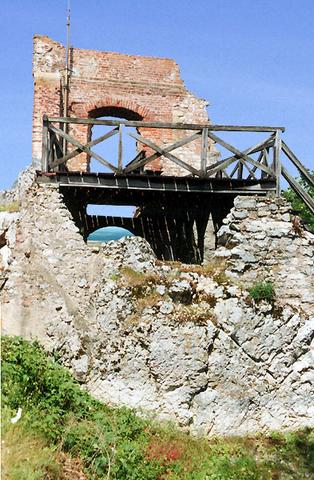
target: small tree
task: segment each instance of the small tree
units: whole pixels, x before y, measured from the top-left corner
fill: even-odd
[[[298,211],[301,218],[311,231],[314,232],[314,216],[308,208],[294,191],[290,188],[282,192],[281,194],[291,203],[294,210]],[[302,177],[297,179],[298,182],[305,191],[314,199],[314,188],[308,185],[308,184]],[[310,172],[314,177],[314,171]]]

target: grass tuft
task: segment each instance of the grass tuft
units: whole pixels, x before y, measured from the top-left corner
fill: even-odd
[[[251,288],[248,289],[250,296],[257,302],[264,300],[270,302],[274,301],[275,297],[275,292],[273,284],[270,282],[266,282],[261,281],[254,283]]]

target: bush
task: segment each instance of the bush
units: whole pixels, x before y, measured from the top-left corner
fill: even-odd
[[[69,372],[48,355],[36,342],[31,343],[19,338],[2,337],[2,384],[3,404],[4,480],[33,480],[37,479],[58,480],[69,478],[85,478],[79,473],[84,471],[86,480],[259,480],[283,479],[296,480],[303,478],[312,478],[313,468],[313,438],[310,429],[286,435],[278,434],[270,436],[245,438],[215,438],[209,439],[195,438],[172,427],[159,426],[151,421],[138,417],[128,408],[110,408],[90,397],[71,376]],[[23,408],[22,418],[13,426],[9,419],[14,416],[18,407]],[[70,468],[72,477],[63,475],[63,468],[67,464]]]
[[[261,282],[256,282],[252,287],[248,289],[250,296],[256,301],[267,300],[265,301],[271,302],[273,301],[275,297],[275,293],[273,284],[270,282],[265,282],[259,281]]]

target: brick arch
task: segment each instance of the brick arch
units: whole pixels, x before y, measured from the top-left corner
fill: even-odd
[[[90,103],[85,106],[86,116],[93,118],[93,115],[97,115],[97,117],[104,116],[115,116],[128,119],[126,120],[130,120],[156,121],[157,117],[151,112],[147,106],[141,105],[130,99],[128,100],[121,99],[110,97],[105,97],[96,102]]]

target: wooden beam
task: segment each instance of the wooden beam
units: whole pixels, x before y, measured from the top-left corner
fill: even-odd
[[[182,138],[173,144],[163,148],[162,151],[170,154],[169,152],[178,148],[199,138],[200,138],[201,132],[199,132],[192,135]],[[161,152],[161,149],[154,144],[158,149],[156,153],[148,157],[141,160],[136,164],[132,165],[132,169],[128,167],[123,170],[123,173],[128,173],[133,170],[142,166],[163,155],[166,156],[165,154]],[[152,147],[141,140],[143,137],[139,135],[129,133],[128,135],[155,150],[157,148]],[[182,162],[190,168],[194,168],[184,162]],[[199,172],[197,170],[193,169],[195,172]],[[199,173],[196,174],[199,175]]]
[[[151,122],[119,120],[120,121],[106,120],[102,120],[91,118],[76,118],[50,117],[47,119],[51,122],[64,123],[80,124],[99,125],[118,126],[122,124],[129,127],[137,127],[174,129],[191,130],[200,130],[205,127],[212,131],[218,131],[261,132],[274,132],[278,130],[284,132],[286,128],[279,126],[248,126],[226,125],[200,124],[169,123],[163,122]]]
[[[271,136],[265,140],[243,151],[247,154],[254,153],[255,153],[259,151],[265,146],[270,144],[274,139],[273,135]],[[217,172],[217,166],[223,162],[229,162],[227,166],[234,162],[232,161],[238,160],[239,157],[236,155],[233,156],[228,158],[211,165],[208,166],[207,169],[208,172],[212,170],[213,168],[215,169],[213,173]],[[233,172],[233,174],[234,174],[238,167],[236,167]]]
[[[268,159],[269,152],[269,148],[264,148],[263,151],[262,163],[267,166],[269,166]],[[267,176],[266,173],[262,171],[261,174],[261,178],[263,179]]]
[[[118,153],[118,171],[121,172],[122,172],[122,167],[123,149],[123,124],[120,124],[119,127],[119,134]]]
[[[80,149],[85,153],[86,153],[94,158],[104,165],[112,170],[113,172],[118,173],[118,169],[115,167],[109,162],[94,152],[84,145],[79,142],[74,138],[68,134],[67,134],[58,128],[51,125],[49,126],[50,130],[51,130],[63,137],[70,143],[71,143]]]
[[[261,164],[258,164],[255,160],[250,157],[244,152],[242,152],[220,138],[213,134],[213,133],[209,132],[209,137],[211,138],[217,143],[221,145],[233,153],[240,159],[245,160],[255,166],[256,164],[259,169],[260,169],[273,176],[274,176],[274,172],[269,168]]]
[[[45,114],[43,117],[42,143],[42,151],[41,168],[43,172],[48,172],[49,168],[48,161],[49,156],[48,147],[48,118]]]
[[[283,176],[295,192],[301,199],[309,209],[310,210],[313,215],[314,213],[314,201],[311,197],[300,185],[295,179],[291,177],[287,171],[284,166],[282,166],[281,171]]]
[[[208,150],[208,128],[206,127],[202,129],[202,136],[201,155],[201,171],[203,175],[206,175],[207,160]]]
[[[261,151],[257,160],[258,163],[261,163],[259,162],[263,163],[263,161],[264,151]],[[257,169],[257,166],[254,166],[252,169],[252,171],[254,174]],[[251,175],[252,174],[249,174],[248,179],[250,179]]]
[[[116,128],[92,141],[89,142],[84,146],[88,148],[96,145],[104,141],[112,136],[117,134],[118,132],[119,131],[117,127]],[[66,162],[70,159],[73,158],[79,154],[83,152],[82,151],[79,147],[68,154],[52,163],[51,166],[53,168],[61,164]]]
[[[162,148],[158,146],[150,140],[145,138],[140,135],[136,134],[129,134],[129,135],[145,145],[156,151],[161,155],[159,156],[164,156],[173,162],[193,174],[199,176],[201,176],[201,172],[190,165],[181,160],[177,157],[170,153],[169,152],[166,148]],[[179,148],[177,147],[177,145],[176,147],[171,149]],[[175,143],[171,146],[174,147]]]
[[[296,167],[307,182],[314,188],[314,178],[299,160],[296,156],[290,149],[284,141],[282,141],[282,149],[286,155]]]
[[[127,168],[131,166],[133,167],[135,165],[141,160],[144,158],[146,158],[145,156],[145,152],[142,150],[137,153],[137,155],[129,162],[128,162],[125,168]],[[138,168],[140,167],[135,167]]]
[[[230,174],[230,178],[234,177],[233,176],[236,172],[240,166],[241,164],[242,166],[241,162],[238,161],[234,168],[233,169]]]
[[[242,179],[243,177],[243,162],[239,161],[241,160],[239,158],[238,165],[238,170],[237,177],[238,179]]]
[[[275,172],[276,180],[276,193],[277,197],[279,197],[281,192],[280,182],[281,178],[281,163],[280,158],[281,146],[281,142],[280,133],[278,130],[275,135],[275,140],[273,150],[274,154],[273,161],[273,168]]]

